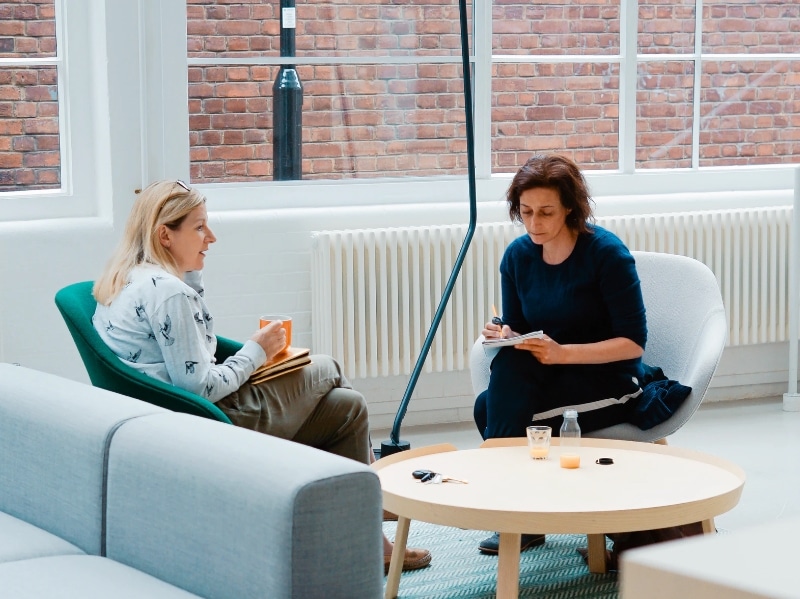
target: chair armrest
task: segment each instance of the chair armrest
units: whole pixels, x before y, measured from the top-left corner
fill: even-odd
[[[488,388],[491,362],[498,353],[500,348],[485,348],[482,343],[484,339],[483,335],[479,335],[472,348],[470,354],[470,371],[474,396],[476,397],[481,393]]]
[[[283,439],[182,414],[167,413],[127,420],[113,436],[109,452],[107,506],[107,556],[202,597],[279,597],[289,599],[316,597],[380,597],[383,584],[381,537],[381,489],[377,474],[364,464]]]
[[[243,344],[237,341],[226,338],[227,337],[217,336],[217,347],[215,357],[218,363],[222,363],[229,357],[233,355],[243,347]]]

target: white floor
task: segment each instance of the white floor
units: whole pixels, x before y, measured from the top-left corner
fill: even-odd
[[[734,509],[716,519],[718,528],[730,531],[789,517],[800,517],[800,412],[783,412],[781,399],[768,400],[748,400],[720,402],[703,405],[687,424],[667,440],[670,445],[688,448],[716,455],[738,464],[746,473],[747,479],[740,502]],[[473,422],[400,428],[400,439],[410,443],[413,448],[445,442],[452,443],[460,449],[476,448],[482,441]],[[372,439],[375,446],[389,439],[389,429],[372,430]]]

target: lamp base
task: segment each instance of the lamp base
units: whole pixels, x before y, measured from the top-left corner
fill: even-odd
[[[410,449],[410,443],[401,439],[396,445],[391,439],[389,439],[381,443],[380,455],[376,455],[376,458],[386,457],[393,454],[408,450]]]

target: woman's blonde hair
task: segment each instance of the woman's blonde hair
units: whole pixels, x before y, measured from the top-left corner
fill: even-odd
[[[195,190],[191,189],[181,181],[158,181],[150,185],[139,193],[127,220],[123,236],[101,275],[94,284],[93,293],[96,301],[104,305],[109,305],[127,283],[129,274],[134,267],[143,263],[154,264],[181,278],[183,277],[173,257],[162,245],[159,239],[159,230],[162,224],[171,229],[177,229],[190,212],[205,202],[205,197]]]

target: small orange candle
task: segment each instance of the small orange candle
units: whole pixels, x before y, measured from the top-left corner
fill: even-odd
[[[546,459],[549,453],[549,448],[546,446],[533,446],[529,448],[529,452],[531,457],[535,459]]]
[[[568,469],[575,469],[580,467],[580,456],[576,454],[561,454],[560,457],[560,467]]]

